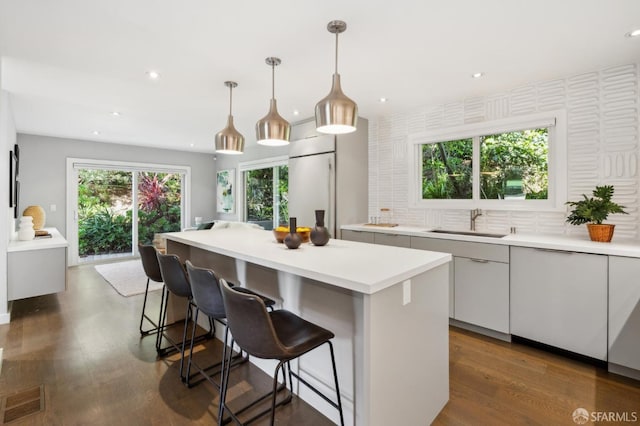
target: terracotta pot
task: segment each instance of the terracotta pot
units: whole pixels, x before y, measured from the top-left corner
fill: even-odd
[[[615,225],[611,224],[587,224],[587,226],[590,238],[592,241],[601,242],[610,242],[612,238],[614,231]]]

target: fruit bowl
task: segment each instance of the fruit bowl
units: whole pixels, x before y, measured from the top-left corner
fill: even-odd
[[[283,243],[284,239],[289,232],[289,227],[281,226],[274,228],[273,233],[275,238],[278,243]],[[302,243],[306,243],[310,241],[310,233],[311,229],[308,227],[297,227],[296,232],[301,237]]]

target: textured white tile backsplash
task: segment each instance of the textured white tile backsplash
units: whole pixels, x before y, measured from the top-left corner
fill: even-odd
[[[409,135],[435,129],[560,109],[567,109],[568,200],[576,200],[599,184],[614,184],[616,189],[615,200],[626,207],[630,215],[612,215],[607,222],[616,223],[616,237],[640,238],[638,233],[640,200],[638,193],[640,182],[638,171],[640,120],[640,85],[639,64],[628,64],[573,76],[524,86],[502,94],[466,99],[462,102],[421,108],[417,110],[369,121],[369,216],[377,216],[381,208],[391,208],[394,222],[416,226],[463,228],[469,224],[469,210],[429,210],[408,208],[407,139]],[[504,232],[515,226],[519,232],[581,235],[586,234],[585,226],[577,227],[565,223],[566,214],[555,212],[487,211],[477,219],[477,229]]]

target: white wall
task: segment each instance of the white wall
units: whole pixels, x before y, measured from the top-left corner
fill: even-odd
[[[0,324],[9,323],[9,313],[7,297],[7,245],[10,238],[10,228],[13,228],[13,210],[8,205],[9,201],[8,174],[9,176],[8,154],[13,148],[16,141],[16,134],[15,125],[11,109],[10,96],[6,91],[0,90],[0,152],[4,153],[4,160],[0,160],[0,175],[5,177],[0,185],[0,298]],[[1,72],[0,75],[0,88],[2,87],[1,82]]]
[[[380,208],[391,208],[394,222],[427,227],[464,228],[469,227],[469,210],[442,210],[409,208],[408,187],[407,140],[409,135],[446,127],[561,109],[567,109],[568,200],[578,200],[583,193],[589,194],[597,184],[611,184],[615,186],[615,200],[626,207],[630,214],[609,216],[608,222],[616,224],[616,237],[639,237],[638,228],[640,200],[638,194],[640,179],[638,171],[640,120],[640,88],[639,64],[628,64],[549,81],[534,83],[507,92],[484,97],[466,99],[455,103],[424,107],[411,112],[370,120],[369,131],[369,216],[379,215]],[[477,220],[477,229],[504,232],[514,225],[518,232],[586,235],[586,226],[577,227],[565,223],[566,214],[562,212],[486,211]]]
[[[66,157],[176,165],[186,165],[191,167],[191,224],[195,216],[212,219],[215,212],[215,168],[212,154],[198,153],[125,145],[23,134],[19,134],[17,138],[20,149],[20,194],[19,211],[30,205],[42,205],[47,215],[46,226],[57,228],[62,234],[66,236]],[[57,212],[50,212],[50,204],[56,204]]]

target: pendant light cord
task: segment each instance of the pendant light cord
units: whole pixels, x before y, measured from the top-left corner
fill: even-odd
[[[275,62],[272,62],[271,67],[272,65],[272,100],[276,99],[275,98]]]
[[[232,96],[233,86],[231,85],[229,86],[230,90],[230,101],[229,116],[233,115],[232,114]]]
[[[338,74],[338,36],[339,34],[336,30],[336,38],[335,57],[335,74]]]

